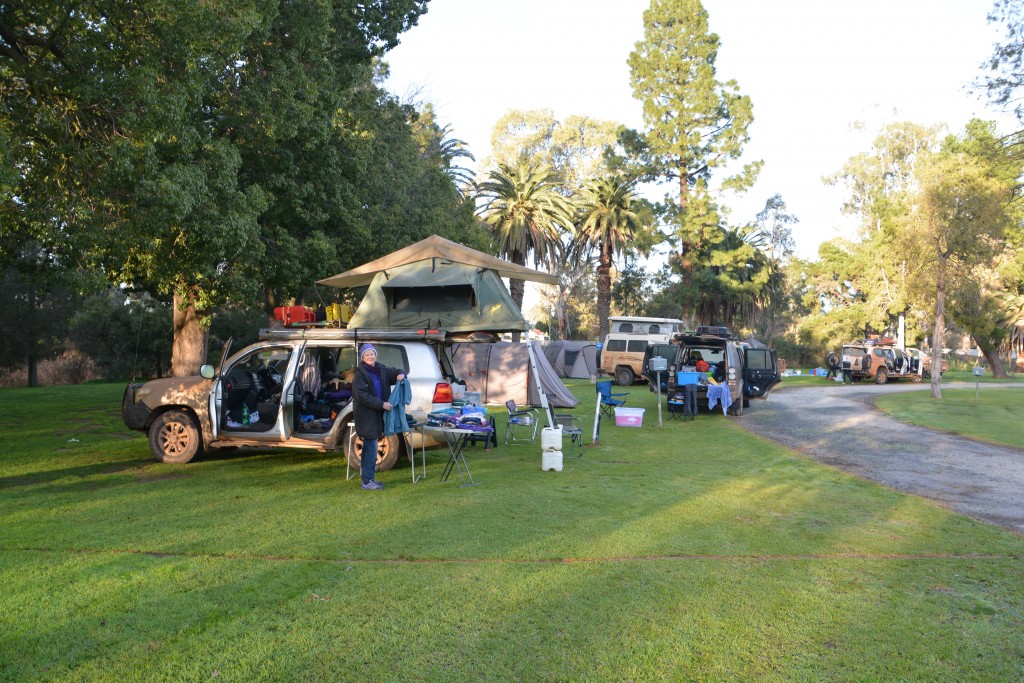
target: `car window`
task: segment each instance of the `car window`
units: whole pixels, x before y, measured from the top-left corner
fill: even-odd
[[[645,352],[648,345],[647,339],[640,339],[638,340],[628,340],[627,351],[630,352],[638,352],[642,353]]]
[[[625,351],[626,347],[626,340],[620,339],[612,339],[607,341],[607,351],[612,352],[620,352]]]
[[[762,370],[771,369],[771,355],[769,349],[748,349],[746,352],[747,368],[754,370]]]
[[[292,352],[292,346],[280,346],[278,347],[264,347],[248,354],[231,366],[231,371],[243,370],[256,371],[268,366],[277,369],[281,374],[285,371]]]
[[[711,365],[721,362],[724,358],[724,349],[720,348],[700,347],[692,346],[685,349],[681,356],[683,365],[695,365],[697,358],[698,353],[700,358]]]
[[[390,345],[374,343],[374,347],[376,348],[378,361],[388,367],[401,370],[405,373],[409,372],[409,364],[407,355],[404,346],[398,345]]]
[[[408,356],[403,345],[393,345],[376,342],[372,343],[377,352],[377,362],[391,368],[398,369],[407,374],[409,370]],[[340,349],[337,365],[339,372],[352,367],[356,364],[355,349],[351,346],[347,346]]]

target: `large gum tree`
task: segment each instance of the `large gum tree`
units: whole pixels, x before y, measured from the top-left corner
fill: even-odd
[[[719,37],[709,29],[707,12],[700,0],[653,0],[643,16],[644,35],[628,58],[634,97],[642,102],[645,131],[623,137],[637,159],[640,178],[676,185],[660,206],[661,218],[671,227],[679,247],[677,260],[685,285],[689,285],[707,250],[722,237],[721,218],[712,189],[712,177],[740,159],[753,117],[752,103],[734,80],[720,81],[716,68]],[[748,189],[756,178],[760,161],[743,166],[737,173],[721,180],[720,187],[736,190]],[[692,314],[694,307],[692,300],[688,305]]]

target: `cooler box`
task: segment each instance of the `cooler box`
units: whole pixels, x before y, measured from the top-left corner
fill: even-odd
[[[542,451],[556,451],[560,452],[562,448],[562,430],[560,426],[555,428],[547,427],[543,428],[541,434],[541,439]]]
[[[615,410],[615,422],[617,426],[632,427],[641,427],[645,410],[641,408],[616,407]]]
[[[676,384],[680,386],[690,384],[699,384],[699,379],[702,373],[689,371],[682,371],[676,373]]]

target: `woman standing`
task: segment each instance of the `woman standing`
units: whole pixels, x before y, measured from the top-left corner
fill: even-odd
[[[390,368],[376,362],[377,356],[375,347],[367,342],[360,347],[360,361],[357,367],[353,383],[353,409],[356,434],[363,440],[361,459],[362,490],[380,490],[384,488],[383,484],[375,480],[375,471],[379,439],[383,437],[384,425],[384,412],[393,409],[390,402],[391,386],[405,378],[403,371]]]

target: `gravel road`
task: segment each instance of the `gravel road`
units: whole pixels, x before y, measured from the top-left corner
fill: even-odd
[[[773,392],[767,400],[752,401],[750,410],[738,421],[751,432],[771,439],[808,455],[818,461],[890,487],[937,501],[961,513],[1024,533],[1024,449],[995,446],[899,422],[873,407],[872,399],[884,393],[930,390],[926,382],[921,384],[896,383],[880,386],[869,384],[844,385],[832,383],[825,387],[802,387]],[[973,384],[943,384],[943,388],[962,387],[974,388]]]

